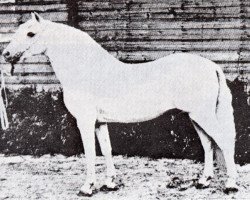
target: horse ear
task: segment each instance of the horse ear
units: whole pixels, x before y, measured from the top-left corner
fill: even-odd
[[[31,15],[32,19],[38,22],[41,22],[43,19],[38,13],[34,12],[35,13],[31,13]]]

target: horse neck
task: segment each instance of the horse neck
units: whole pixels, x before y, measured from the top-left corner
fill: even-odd
[[[80,64],[84,66],[84,68],[89,66],[93,70],[93,63],[98,72],[98,68],[104,69],[106,65],[113,66],[118,66],[123,64],[111,55],[105,50],[86,33],[72,27],[61,24],[50,22],[47,27],[48,31],[47,34],[50,38],[47,44],[47,51],[46,53],[52,63],[61,63],[70,64],[76,67]]]

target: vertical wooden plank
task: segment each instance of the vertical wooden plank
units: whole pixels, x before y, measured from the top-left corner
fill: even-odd
[[[78,0],[66,0],[66,2],[68,10],[68,25],[72,26],[76,28],[80,27],[79,26],[78,13]]]

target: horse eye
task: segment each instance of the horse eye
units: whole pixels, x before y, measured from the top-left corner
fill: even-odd
[[[36,34],[32,32],[28,32],[27,35],[29,37],[34,37],[35,35]]]

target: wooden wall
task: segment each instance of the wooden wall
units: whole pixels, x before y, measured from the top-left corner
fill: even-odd
[[[29,17],[30,12],[36,11],[46,18],[55,21],[66,23],[81,29],[87,32],[106,49],[113,55],[124,62],[141,62],[150,61],[175,52],[190,52],[201,55],[214,61],[220,65],[226,74],[228,79],[232,80],[239,76],[246,79],[249,77],[250,71],[250,1],[246,0],[132,0],[71,0],[4,0],[0,2],[0,51],[4,48],[8,42],[9,38],[13,33],[20,23],[26,21]],[[41,56],[29,58],[25,64],[18,64],[15,72],[15,76],[7,79],[9,85],[23,86],[24,85],[45,85],[51,87],[58,86],[59,83],[54,74],[46,58]],[[7,67],[2,58],[0,61],[1,67]]]

